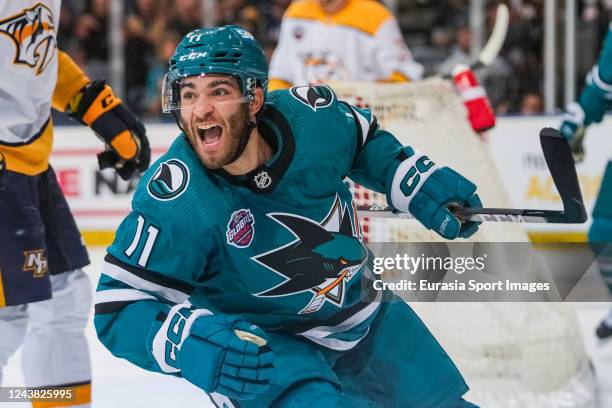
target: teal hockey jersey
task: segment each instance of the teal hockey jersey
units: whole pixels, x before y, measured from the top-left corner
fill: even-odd
[[[372,288],[368,259],[351,193],[343,180],[347,177],[373,190],[385,192],[400,161],[405,159],[405,151],[395,137],[380,128],[371,113],[338,100],[329,87],[298,87],[268,93],[264,110],[258,119],[258,130],[274,150],[273,157],[257,169],[238,177],[205,168],[183,134],[178,136],[168,151],[143,176],[133,197],[131,213],[123,220],[108,251],[96,292],[95,321],[98,337],[112,353],[146,369],[160,371],[147,348],[147,337],[154,321],[163,317],[173,305],[184,303],[215,313],[238,314],[267,331],[290,333],[326,348],[339,351],[350,350],[364,338],[377,314],[383,294]]]

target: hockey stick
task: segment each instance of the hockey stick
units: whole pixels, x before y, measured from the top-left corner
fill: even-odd
[[[499,4],[496,11],[496,16],[494,26],[491,34],[485,45],[481,51],[476,61],[469,65],[471,70],[474,70],[479,68],[489,66],[494,61],[502,47],[506,37],[509,23],[509,12],[508,7],[504,4]],[[447,74],[442,76],[446,79],[451,78],[452,74]]]
[[[495,22],[491,35],[487,42],[481,51],[476,62],[469,67],[473,70],[485,66],[490,65],[497,56],[505,40],[509,23],[509,12],[508,7],[504,4],[499,4],[497,8]]]
[[[543,128],[540,133],[540,138],[543,154],[554,183],[562,200],[563,210],[514,209],[502,208],[468,208],[455,205],[448,208],[462,221],[481,221],[531,223],[582,223],[586,221],[587,217],[578,181],[571,150],[567,140],[554,128]],[[356,206],[361,215],[368,217],[379,217],[388,218],[392,217],[413,218],[410,214],[400,212],[389,206]]]

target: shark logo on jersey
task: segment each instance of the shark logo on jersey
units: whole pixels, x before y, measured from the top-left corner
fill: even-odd
[[[21,13],[0,21],[0,33],[9,37],[15,43],[16,51],[13,59],[13,63],[26,65],[36,69],[36,75],[41,74],[45,70],[52,60],[57,46],[55,36],[55,32],[54,17],[50,9],[41,3],[37,3],[36,5],[30,8],[24,9]]]
[[[188,184],[190,175],[187,166],[181,161],[177,159],[171,159],[164,162],[160,163],[153,176],[149,181],[147,188],[150,195],[159,200],[165,201],[175,199],[185,191]]]
[[[326,86],[301,86],[290,88],[290,93],[295,99],[308,106],[315,112],[318,108],[324,108],[330,106],[334,99],[334,93]]]
[[[317,312],[327,301],[342,307],[345,285],[359,270],[367,258],[367,251],[359,239],[346,206],[342,209],[340,200],[337,195],[335,201],[328,215],[323,222],[319,223],[313,220],[292,214],[272,213],[267,215],[287,229],[295,236],[295,240],[281,247],[253,257],[255,261],[284,278],[283,282],[255,295],[262,297],[286,296],[310,291],[313,296],[309,302],[299,313],[303,314]]]
[[[249,209],[241,209],[233,213],[228,224],[226,234],[227,243],[239,248],[247,248],[251,243],[254,236],[254,225],[255,223],[253,215]]]

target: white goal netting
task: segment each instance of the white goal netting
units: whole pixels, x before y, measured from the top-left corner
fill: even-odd
[[[539,408],[589,407],[595,404],[595,382],[584,348],[573,308],[564,303],[484,303],[418,302],[411,305],[459,367],[471,389],[467,398],[483,407],[535,407]],[[439,79],[430,79],[418,83],[400,84],[331,83],[339,98],[354,104],[369,107],[377,117],[381,125],[395,135],[404,144],[414,146],[423,151],[438,165],[449,165],[477,184],[479,196],[487,207],[511,207],[501,179],[484,142],[470,128],[462,102],[454,92],[450,82]],[[438,235],[426,230],[415,220],[367,218],[361,220],[365,238],[372,242],[408,242],[441,241]],[[517,224],[487,223],[469,240],[485,242],[527,242],[528,238],[524,230]],[[356,205],[386,204],[385,197],[351,183]]]

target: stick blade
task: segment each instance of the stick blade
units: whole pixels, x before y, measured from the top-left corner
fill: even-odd
[[[545,159],[554,183],[562,199],[564,210],[563,223],[583,223],[587,220],[587,216],[578,180],[570,145],[557,129],[551,128],[543,128],[540,132],[540,141]]]

